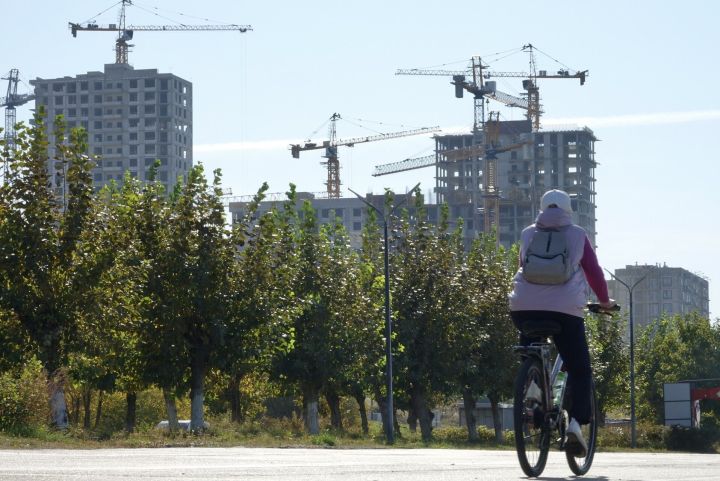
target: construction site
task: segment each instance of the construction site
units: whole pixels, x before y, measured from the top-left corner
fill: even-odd
[[[464,133],[444,133],[437,125],[338,140],[336,123],[344,118],[336,112],[327,119],[327,138],[317,141],[309,140],[289,146],[290,156],[296,159],[305,151],[322,151],[326,192],[304,192],[298,197],[312,201],[322,223],[340,217],[358,247],[359,233],[367,216],[362,200],[342,195],[340,151],[360,144],[424,134],[433,134],[433,155],[375,166],[372,176],[380,177],[419,169],[434,169],[433,196],[427,200],[430,220],[438,219],[439,205],[448,204],[452,225],[461,219],[468,244],[481,232],[494,232],[501,244],[508,246],[518,241],[522,229],[534,221],[542,193],[552,187],[567,191],[572,199],[575,222],[586,230],[594,244],[596,238],[594,133],[584,126],[550,130],[542,127],[542,114],[552,106],[541,103],[540,84],[564,79],[564,87],[584,85],[588,70],[542,69],[536,65],[538,49],[529,43],[516,50],[524,56],[524,71],[492,71],[479,55],[468,59],[466,68],[458,70],[398,69],[397,76],[440,76],[448,79],[447,100],[468,98],[472,100],[472,126]],[[99,24],[94,20],[68,24],[71,35],[116,32],[114,63],[106,64],[103,70],[47,79],[39,78],[29,81],[35,91],[18,94],[18,68],[2,78],[8,81],[7,94],[0,101],[5,110],[5,147],[11,152],[15,144],[16,107],[34,100],[36,111],[43,107],[49,120],[61,114],[69,127],[83,127],[88,133],[88,154],[97,158],[93,174],[96,190],[109,182],[122,183],[125,174],[145,181],[153,163],[160,161],[157,177],[170,192],[176,183],[193,165],[193,83],[170,73],[161,73],[154,69],[136,69],[129,64],[130,42],[137,31],[157,31],[161,32],[233,30],[243,33],[253,30],[250,25],[126,25],[126,8],[134,4],[129,0],[120,1],[117,23]],[[58,196],[63,195],[66,165],[54,158],[51,146],[48,165]],[[226,196],[232,220],[242,216],[251,198]],[[515,96],[498,90],[497,79],[522,85],[521,93]],[[500,109],[522,111],[523,120],[505,120]],[[260,213],[284,198],[272,195],[260,208]],[[380,207],[383,196],[368,194],[366,200]],[[52,128],[48,128],[49,145],[54,143]],[[419,81],[423,79],[399,79],[403,81]]]
[[[588,127],[575,127],[552,130],[542,129],[541,118],[544,108],[541,104],[539,82],[552,79],[575,80],[584,85],[589,72],[563,69],[551,73],[536,68],[535,49],[530,43],[520,49],[528,55],[530,68],[526,71],[510,72],[489,71],[479,56],[470,59],[466,70],[453,71],[445,70],[400,69],[395,75],[444,76],[451,80],[456,98],[463,98],[467,92],[473,101],[473,122],[471,132],[460,134],[434,134],[434,154],[376,166],[372,175],[380,176],[426,168],[435,170],[434,201],[426,205],[430,221],[438,220],[438,207],[444,203],[449,206],[451,224],[456,225],[461,218],[467,245],[481,232],[494,232],[500,244],[509,246],[519,240],[522,229],[533,222],[538,212],[539,199],[547,189],[563,189],[571,196],[575,222],[586,230],[594,245],[596,236],[595,199],[595,135]],[[333,218],[341,218],[354,244],[359,246],[359,232],[364,221],[363,201],[351,197],[341,198],[339,147],[352,147],[357,144],[439,131],[438,126],[344,140],[336,139],[336,121],[342,117],[338,113],[331,115],[327,141],[290,145],[292,156],[297,159],[302,151],[323,149],[327,169],[327,192],[317,193],[303,192],[300,199],[310,200],[317,210],[320,222],[326,222]],[[499,91],[493,78],[518,78],[525,93],[515,96]],[[500,112],[489,108],[495,106],[522,109],[525,120],[501,120]],[[246,196],[230,203],[230,210],[234,220],[242,217],[251,198]],[[282,200],[281,195],[261,204],[260,214]],[[382,208],[382,196],[369,194],[365,200]]]

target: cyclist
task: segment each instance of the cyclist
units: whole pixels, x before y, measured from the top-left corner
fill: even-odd
[[[594,250],[584,229],[573,224],[570,195],[561,190],[550,190],[543,195],[541,201],[541,211],[533,224],[524,229],[521,236],[520,257],[520,267],[513,280],[513,289],[509,296],[511,317],[516,327],[537,321],[554,320],[562,326],[561,332],[553,336],[553,340],[564,361],[568,373],[567,388],[573,401],[569,412],[570,420],[567,431],[567,450],[579,457],[584,457],[587,450],[587,445],[579,426],[590,422],[591,412],[591,386],[592,374],[584,323],[584,308],[587,302],[588,284],[598,298],[601,308],[610,310],[616,303],[608,297],[607,285]],[[526,280],[522,273],[528,248],[535,232],[548,230],[564,232],[570,270],[569,280],[559,284],[538,284]],[[521,345],[528,345],[536,340],[520,334]]]

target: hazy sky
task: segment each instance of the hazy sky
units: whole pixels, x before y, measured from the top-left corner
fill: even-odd
[[[209,169],[222,168],[225,185],[237,195],[253,193],[266,180],[272,192],[284,192],[291,181],[302,191],[323,192],[326,176],[320,151],[303,152],[299,160],[291,158],[288,143],[327,139],[326,120],[336,111],[349,121],[338,122],[339,139],[437,125],[446,133],[468,132],[472,124],[472,99],[455,99],[448,77],[394,76],[396,68],[465,68],[472,55],[479,55],[496,70],[527,70],[526,54],[498,55],[531,43],[549,56],[537,54],[538,68],[554,71],[564,66],[591,72],[584,87],[575,81],[548,80],[540,84],[545,126],[572,123],[590,127],[601,141],[596,144],[597,176],[598,255],[602,265],[610,270],[638,262],[685,268],[709,277],[712,316],[720,315],[720,263],[717,216],[720,199],[718,144],[720,121],[720,95],[717,87],[720,2],[692,0],[682,2],[640,1],[456,1],[447,3],[401,0],[326,1],[138,0],[127,11],[127,24],[144,25],[224,23],[251,24],[252,32],[136,32],[129,61],[137,68],[157,68],[192,81],[194,92],[194,158]],[[99,24],[116,23],[119,8],[113,0],[3,1],[0,35],[0,73],[18,67],[27,92],[29,79],[68,76],[103,69],[103,64],[114,62],[114,34],[81,32],[73,39],[66,23],[96,19]],[[432,168],[376,178],[370,176],[374,165],[430,154],[434,145],[429,135],[363,144],[339,150],[343,189],[380,193],[386,186],[400,192],[421,180],[425,193],[433,188]],[[520,78],[498,81],[498,89],[517,95],[521,92]],[[504,119],[522,119],[522,112],[500,109]],[[19,109],[18,119],[29,117],[29,109]]]

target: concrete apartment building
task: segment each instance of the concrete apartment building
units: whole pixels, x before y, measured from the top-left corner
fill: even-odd
[[[361,235],[363,227],[367,220],[368,208],[366,204],[356,197],[348,198],[327,198],[325,193],[297,192],[296,211],[301,212],[303,203],[309,201],[315,211],[319,224],[326,224],[332,222],[335,218],[339,218],[347,231],[352,247],[358,249],[362,246]],[[239,222],[246,214],[252,196],[242,196],[236,201],[230,202],[229,209],[233,223]],[[279,210],[286,199],[285,194],[278,193],[268,195],[265,201],[260,204],[254,218],[258,218],[276,206]],[[385,196],[381,195],[366,194],[365,200],[382,212]],[[437,220],[438,212],[437,206],[428,206],[428,217],[432,220]],[[395,198],[396,204],[402,202],[405,207],[412,199],[406,199],[406,194],[396,194]]]
[[[96,191],[111,180],[121,183],[126,171],[138,179],[145,180],[151,165],[158,159],[160,163],[158,178],[171,191],[178,176],[184,176],[193,165],[192,148],[192,83],[172,74],[159,73],[156,69],[137,70],[127,64],[106,64],[103,72],[94,71],[72,77],[49,79],[38,78],[30,82],[35,88],[35,107],[46,106],[50,153],[49,170],[56,173],[53,177],[58,194],[62,194],[64,164],[54,159],[52,121],[56,115],[63,115],[69,127],[84,127],[88,133],[89,155],[100,157],[92,173]]]
[[[624,268],[614,270],[614,275],[630,286],[639,281],[644,276],[648,276],[633,289],[633,314],[635,325],[639,327],[645,326],[664,314],[671,315],[695,312],[704,317],[709,318],[709,284],[706,279],[685,269],[657,264],[659,265],[628,265]],[[610,296],[620,304],[626,314],[629,308],[629,290],[615,280],[609,280],[608,284]]]
[[[523,144],[520,147],[497,155],[497,178],[500,194],[499,239],[506,248],[519,241],[522,230],[533,222],[538,213],[540,197],[548,189],[557,188],[567,191],[572,199],[574,221],[588,232],[591,241],[595,244],[595,183],[594,134],[589,128],[532,132],[530,121],[499,121],[499,145]],[[467,149],[473,145],[472,134],[436,136],[436,183],[434,191],[438,202],[426,205],[429,221],[436,222],[439,217],[439,205],[448,203],[451,229],[462,217],[467,247],[483,229],[483,160],[466,155],[464,158],[453,154],[453,150]],[[353,246],[360,247],[359,236],[365,217],[366,206],[357,198],[328,199],[304,192],[318,212],[318,218],[321,223],[329,221],[329,217],[323,215],[334,209],[349,232]],[[230,203],[230,209],[234,221],[241,216],[250,197],[244,202]],[[368,194],[366,199],[381,209],[384,196]],[[268,200],[261,205],[260,212],[267,211],[276,200]]]
[[[596,139],[591,129],[545,130],[532,133],[529,121],[499,121],[499,146],[522,144],[515,149],[497,154],[497,186],[500,192],[498,232],[500,241],[505,247],[519,241],[522,230],[533,222],[538,212],[540,198],[545,191],[554,188],[565,190],[572,200],[574,222],[585,229],[594,245],[596,235],[595,222],[595,185],[594,170],[597,165],[594,158],[594,143]],[[451,162],[441,162],[450,150],[469,148],[473,143],[472,134],[435,136],[438,161],[436,165],[436,184],[435,191],[438,203],[449,203],[451,219],[463,218],[467,237],[473,238],[483,230],[484,221],[483,216],[483,160],[469,157]]]

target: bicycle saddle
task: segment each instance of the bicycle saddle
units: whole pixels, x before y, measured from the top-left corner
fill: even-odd
[[[560,333],[562,330],[562,325],[560,322],[552,320],[531,320],[525,321],[520,325],[520,330],[525,336],[532,337],[548,337]]]

